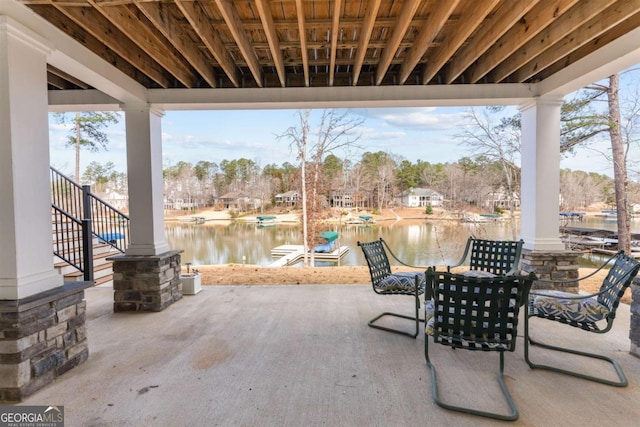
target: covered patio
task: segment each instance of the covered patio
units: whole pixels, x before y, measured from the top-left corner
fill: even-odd
[[[618,0],[461,1],[339,0],[271,0],[233,1],[131,0],[105,1],[0,0],[0,236],[3,247],[0,269],[0,400],[50,401],[69,405],[71,420],[114,420],[111,411],[146,419],[181,414],[184,418],[215,413],[216,408],[225,408],[219,420],[251,425],[286,408],[284,424],[304,424],[303,414],[341,413],[326,424],[339,424],[349,416],[371,417],[371,425],[410,416],[423,423],[439,411],[432,411],[420,341],[408,341],[364,328],[362,319],[376,303],[367,292],[346,296],[358,287],[240,288],[208,288],[201,298],[183,298],[179,280],[180,248],[170,248],[164,235],[162,161],[162,115],[169,109],[367,108],[493,105],[518,105],[522,113],[521,237],[524,241],[524,270],[570,278],[577,272],[577,254],[566,251],[559,235],[560,110],[564,95],[640,62],[640,1]],[[127,252],[116,260],[115,271],[139,300],[122,304],[112,290],[87,288],[89,305],[85,308],[83,284],[66,283],[53,267],[49,160],[49,111],[120,110],[125,116],[131,228]],[[587,421],[594,410],[587,396],[592,387],[559,378],[556,388],[545,386],[547,375],[514,368],[519,355],[509,361],[516,399],[522,406],[523,419],[537,425],[533,417],[562,417],[561,409],[578,408]],[[628,323],[619,322],[615,341],[605,344],[606,351],[617,351],[629,372],[631,386],[624,390],[593,389],[595,393],[616,393],[628,404],[616,405],[609,417],[637,418],[632,404],[640,365],[627,352],[639,353],[640,320],[634,315]],[[136,315],[110,312],[149,306],[162,312]],[[119,399],[102,405],[93,401],[104,394]],[[290,367],[303,380],[288,382]],[[110,301],[97,304],[103,292]],[[544,412],[537,403],[549,400]],[[139,297],[151,287],[156,293]]]
[[[188,296],[162,312],[145,315],[112,312],[112,289],[103,286],[87,289],[87,331],[91,344],[90,358],[74,370],[22,402],[26,405],[64,405],[67,426],[99,426],[180,425],[203,426],[392,426],[427,425],[442,426],[503,425],[505,423],[447,411],[435,405],[432,398],[430,375],[423,356],[424,336],[413,339],[367,327],[367,320],[380,311],[411,312],[409,297],[377,296],[368,284],[355,285],[243,286],[205,286],[196,296]],[[542,320],[531,325],[534,333],[552,334],[557,342],[584,347],[618,359],[631,383],[627,388],[611,387],[559,374],[530,369],[524,360],[522,338],[518,340],[515,352],[505,354],[505,380],[520,411],[519,425],[588,425],[605,420],[610,426],[635,426],[640,416],[640,362],[628,352],[629,306],[620,307],[613,332],[598,336]],[[463,399],[470,405],[494,405],[488,409],[504,410],[500,390],[495,380],[498,364],[498,354],[455,350],[439,345],[431,345],[431,357],[437,365],[443,398]],[[566,356],[554,354],[551,360],[534,348],[535,359],[562,364]],[[602,365],[591,367],[581,361],[576,365],[593,372],[610,372]]]

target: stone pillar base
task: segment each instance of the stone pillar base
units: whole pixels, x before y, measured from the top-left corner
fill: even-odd
[[[108,258],[113,262],[114,312],[137,311],[161,311],[183,297],[182,286],[180,279],[181,259],[180,255],[181,251],[169,251],[162,254],[153,256],[132,255],[120,255]]]
[[[558,283],[553,284],[546,282],[534,282],[532,289],[554,289],[567,292],[572,292],[577,293],[579,288],[579,284],[577,280],[579,277],[579,267],[578,260],[583,253],[571,251],[549,252],[534,251],[523,249],[521,259],[521,271],[526,274],[534,272],[540,280],[552,280]]]
[[[18,402],[50,383],[58,377],[86,360],[89,354],[85,323],[86,319],[86,303],[83,290],[93,282],[67,282],[63,286],[18,300],[0,300],[0,402]]]

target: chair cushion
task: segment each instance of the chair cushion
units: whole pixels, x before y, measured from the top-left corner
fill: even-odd
[[[588,298],[576,299],[577,294],[551,290],[543,290],[529,296],[529,309],[531,314],[565,320],[569,322],[584,323],[596,322],[605,319],[610,312],[608,308],[600,303],[594,298]]]
[[[390,292],[394,292],[398,293],[401,292],[413,294],[415,293],[415,279],[416,275],[419,276],[419,290],[424,290],[425,286],[425,277],[424,273],[418,272],[397,272],[386,277],[377,284],[376,287],[379,291]]]
[[[496,277],[496,275],[492,273],[486,271],[480,270],[468,270],[460,274],[467,277],[482,278],[489,278]]]

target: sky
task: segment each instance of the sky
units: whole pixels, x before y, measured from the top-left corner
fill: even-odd
[[[166,111],[162,119],[163,167],[174,165],[180,160],[194,164],[202,160],[219,163],[223,160],[246,158],[254,161],[261,167],[270,164],[282,165],[285,161],[297,165],[295,153],[290,149],[290,142],[277,136],[284,134],[289,127],[296,124],[296,110],[244,110],[240,111]],[[348,157],[353,161],[358,161],[363,153],[381,151],[400,156],[414,163],[418,160],[434,163],[456,162],[462,157],[470,155],[469,149],[457,142],[456,135],[460,135],[460,126],[468,109],[455,107],[395,108],[352,109],[349,114],[356,120],[362,120],[360,131],[361,136],[357,143],[362,149],[353,149],[348,153],[333,153],[342,158]],[[109,126],[106,130],[109,140],[108,150],[94,153],[85,150],[81,151],[81,172],[92,161],[104,164],[111,161],[118,172],[126,172],[126,150],[123,113],[118,124]],[[51,165],[69,175],[73,175],[75,156],[74,148],[64,146],[69,129],[50,116],[50,145]],[[562,159],[560,167],[612,175],[610,162],[600,153],[608,147],[602,144],[591,149],[581,148],[574,154]],[[508,107],[506,114],[517,113],[516,107]]]

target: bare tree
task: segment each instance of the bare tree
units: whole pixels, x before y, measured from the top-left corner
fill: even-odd
[[[511,215],[511,226],[513,239],[517,239],[517,233],[515,221],[515,197],[519,192],[516,187],[518,171],[515,162],[520,150],[520,123],[519,116],[511,117],[500,117],[504,107],[487,107],[481,111],[471,108],[468,114],[469,123],[458,137],[462,139],[462,143],[470,147],[475,157],[482,157],[499,165],[502,171],[503,181]]]
[[[315,261],[314,250],[314,244],[317,233],[317,218],[322,207],[320,198],[321,168],[324,157],[339,149],[353,146],[360,136],[357,130],[362,124],[364,120],[357,120],[350,116],[349,111],[325,110],[321,113],[317,126],[312,129],[311,124],[311,110],[298,110],[298,124],[290,127],[277,138],[289,140],[291,149],[295,151],[297,158],[300,162],[301,177],[304,266],[314,265]],[[309,171],[311,176],[306,176]],[[307,257],[309,251],[311,256]]]

